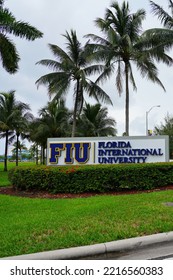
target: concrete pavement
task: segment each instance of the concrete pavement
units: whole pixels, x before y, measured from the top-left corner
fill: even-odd
[[[98,244],[86,246],[76,247],[65,249],[56,250],[37,253],[17,256],[13,256],[0,259],[13,260],[64,260],[87,259],[93,259],[97,260],[102,259],[106,260],[113,259],[121,260],[136,259],[136,260],[143,259],[158,259],[165,256],[165,258],[170,256],[170,258],[173,257],[173,231],[171,232],[161,233],[157,234],[127,239]]]

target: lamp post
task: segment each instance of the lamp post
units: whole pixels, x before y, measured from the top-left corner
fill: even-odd
[[[152,106],[147,112],[146,110],[146,136],[148,136],[148,115],[151,110],[156,107],[160,107],[160,105],[154,105],[156,106]]]

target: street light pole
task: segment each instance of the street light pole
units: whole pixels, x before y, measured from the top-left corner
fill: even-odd
[[[156,107],[160,107],[160,105],[154,105],[156,106],[152,106],[147,112],[146,110],[146,136],[148,136],[148,115],[151,110]]]

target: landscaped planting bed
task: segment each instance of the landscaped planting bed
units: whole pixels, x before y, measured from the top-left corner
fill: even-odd
[[[23,190],[43,190],[52,193],[73,193],[96,192],[104,192],[126,190],[149,190],[157,187],[170,185],[173,184],[173,163],[151,163],[149,164],[130,164],[108,165],[93,165],[83,166],[49,167],[45,166],[23,167],[14,168],[9,171],[9,178],[12,184],[16,189]]]

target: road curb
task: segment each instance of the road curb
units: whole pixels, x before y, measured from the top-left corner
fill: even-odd
[[[132,252],[149,247],[154,246],[165,243],[173,242],[173,232],[165,232],[167,233],[162,233],[144,236],[109,242],[92,245],[77,247],[71,247],[73,248],[55,250],[31,254],[21,255],[3,258],[0,259],[9,260],[65,260],[86,259],[109,259],[113,258],[117,259],[120,257],[122,258],[123,255],[127,255],[127,252]]]

